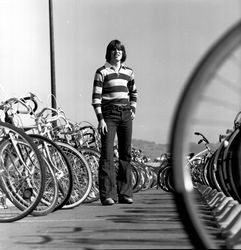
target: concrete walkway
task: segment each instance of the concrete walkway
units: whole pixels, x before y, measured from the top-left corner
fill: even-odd
[[[0,250],[9,250],[16,249],[20,250],[33,249],[83,249],[87,250],[96,249],[191,249],[193,248],[181,222],[178,217],[172,194],[165,192],[160,189],[145,190],[134,194],[134,203],[130,205],[128,204],[116,204],[112,206],[102,206],[99,201],[88,204],[83,204],[71,210],[63,210],[57,211],[46,216],[36,217],[29,216],[17,222],[0,224]]]

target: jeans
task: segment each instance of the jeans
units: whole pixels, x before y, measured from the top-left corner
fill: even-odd
[[[117,198],[128,197],[132,198],[133,194],[132,186],[131,159],[131,152],[132,146],[131,142],[132,138],[132,124],[131,113],[130,109],[113,108],[117,106],[113,106],[103,111],[104,119],[107,125],[108,132],[101,136],[101,155],[99,165],[99,188],[100,198],[101,202],[107,198],[111,198],[115,201],[117,201]],[[118,145],[119,161],[119,165],[117,169],[114,163],[114,153],[113,149],[115,137],[117,135]]]

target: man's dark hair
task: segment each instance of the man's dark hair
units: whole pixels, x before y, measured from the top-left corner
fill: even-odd
[[[110,62],[111,58],[111,52],[116,49],[121,50],[123,51],[122,56],[121,63],[125,62],[127,56],[126,53],[125,46],[118,40],[112,40],[108,45],[106,49],[106,53],[105,58],[107,62]]]

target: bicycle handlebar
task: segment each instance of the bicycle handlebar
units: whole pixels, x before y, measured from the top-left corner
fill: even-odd
[[[21,112],[18,108],[17,113],[20,114],[18,113],[24,114],[28,114],[32,115],[33,113],[33,111],[31,107],[25,103],[25,102],[22,98],[18,98],[15,97],[11,98],[10,98],[5,101],[4,102],[0,104],[0,108],[5,109],[9,104],[12,108],[12,105],[20,103],[25,109],[26,107],[26,111],[21,110]]]
[[[67,121],[64,111],[61,109],[60,108],[56,109],[48,107],[43,108],[40,112],[40,113],[37,114],[37,121],[38,121],[42,118],[44,117],[47,123],[48,122],[52,122],[56,121],[61,118],[67,123]],[[46,117],[43,116],[45,111],[51,111],[52,116],[50,117],[46,116]],[[55,115],[52,114],[55,113]]]
[[[24,101],[24,102],[29,100],[32,101],[33,105],[34,103],[34,107],[32,108],[33,112],[37,112],[36,111],[38,107],[38,103],[37,103],[35,99],[34,101],[34,96],[31,92],[30,95],[32,96],[28,97],[24,97],[20,99]]]
[[[199,144],[203,141],[205,141],[208,145],[209,143],[208,139],[201,133],[199,132],[194,132],[195,135],[198,135],[202,137],[202,139],[197,143]]]
[[[241,115],[241,111],[239,111],[235,117],[234,122],[234,128],[240,127],[241,120],[240,115]]]

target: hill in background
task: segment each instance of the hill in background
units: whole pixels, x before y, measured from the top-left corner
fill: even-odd
[[[165,153],[170,152],[169,149],[169,145],[165,144],[158,144],[154,142],[150,141],[147,141],[139,139],[133,139],[132,142],[133,146],[137,149],[141,149],[144,155],[148,157],[152,160],[153,160],[158,157],[160,157],[162,153]],[[205,149],[205,148],[204,144],[198,144],[193,142],[190,146],[190,152],[197,153]],[[210,143],[210,148],[214,151],[219,147],[220,143],[218,143],[214,144]]]
[[[133,139],[132,141],[133,147],[137,149],[141,149],[144,155],[148,157],[152,160],[153,160],[158,157],[163,153],[169,152],[168,149],[168,145],[162,144],[158,144],[154,142],[150,141],[148,141],[137,139]]]

